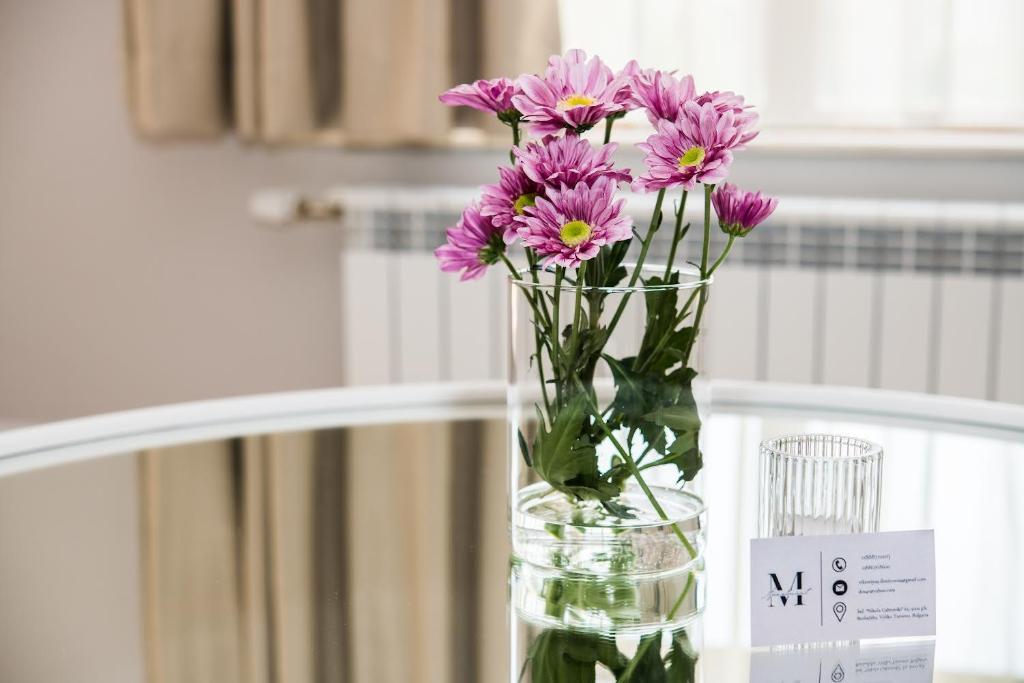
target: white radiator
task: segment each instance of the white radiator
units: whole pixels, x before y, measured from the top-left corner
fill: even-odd
[[[779,212],[740,243],[716,277],[707,340],[708,371],[712,377],[879,387],[1024,403],[1024,204],[982,204],[791,198],[781,198]],[[344,365],[348,383],[358,384],[503,378],[505,351],[505,279],[500,267],[478,282],[462,283],[438,270],[432,252],[465,204],[477,194],[474,188],[382,188],[338,189],[328,198],[342,207],[341,281]],[[644,225],[654,205],[651,196],[630,197],[630,209]],[[700,225],[700,202],[689,202],[687,219]],[[650,259],[663,257],[668,245],[655,242]],[[725,238],[717,231],[713,254]]]

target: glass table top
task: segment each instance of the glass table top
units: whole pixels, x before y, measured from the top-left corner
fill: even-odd
[[[510,633],[519,627],[506,606],[508,567],[504,388],[491,384],[345,389],[253,397],[156,408],[0,432],[0,679],[15,681],[515,681],[520,673],[509,655]],[[694,680],[720,683],[835,680],[837,663],[844,680],[899,681],[934,681],[1024,681],[1024,407],[869,390],[723,382],[714,384],[701,492],[709,506],[707,608],[692,630],[698,665]],[[874,441],[885,448],[881,530],[936,529],[938,638],[808,650],[749,650],[748,542],[756,533],[757,445],[762,439],[795,432],[843,433]]]

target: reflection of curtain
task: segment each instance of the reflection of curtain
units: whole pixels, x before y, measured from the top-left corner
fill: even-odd
[[[142,534],[147,665],[150,683],[353,681],[448,683],[500,679],[504,675],[505,591],[507,564],[503,425],[492,421],[370,427],[268,436],[161,449],[141,454]]]
[[[138,132],[149,138],[197,138],[213,136],[233,127],[243,139],[275,143],[342,143],[350,145],[432,144],[445,141],[453,113],[436,102],[438,93],[460,81],[541,70],[548,55],[558,51],[557,0],[231,0],[125,0],[126,72],[131,113]]]

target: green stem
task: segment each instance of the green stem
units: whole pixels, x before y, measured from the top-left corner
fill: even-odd
[[[703,295],[706,285],[694,290],[690,295],[669,329],[674,330],[682,323],[689,311],[691,305],[698,294]],[[708,270],[708,278],[712,275],[722,263],[729,253],[735,240],[735,236],[730,236],[725,248],[713,264]],[[649,358],[653,358],[658,356],[670,338],[670,334],[661,338]],[[685,353],[683,360],[684,367],[689,365],[689,354],[693,344],[690,344]],[[693,339],[698,331],[699,316],[695,320],[695,329]],[[638,367],[639,372],[646,368],[646,361]]]
[[[641,465],[646,457],[653,449],[653,445],[648,444],[640,455],[636,460],[636,464],[639,466]],[[640,467],[641,470],[645,469],[649,466]]]
[[[628,683],[640,662],[643,658],[650,646],[654,641],[654,639],[647,639],[641,643],[627,667],[617,680],[621,683]],[[687,582],[667,616],[666,621],[671,622],[682,605],[686,597],[692,589],[695,583],[694,573],[689,572],[687,578]]]
[[[514,280],[521,280],[521,276],[514,264],[510,260],[503,251],[500,255],[501,259],[508,268]],[[531,301],[531,306],[533,306],[532,299]]]
[[[549,331],[548,338],[550,339],[551,318],[544,295],[543,291],[540,287],[537,265],[537,257],[534,251],[527,247],[525,250],[532,282],[535,287],[534,293],[536,305],[534,311],[537,318],[533,325],[537,360],[542,391],[549,418],[554,419],[554,414],[548,391],[547,382],[543,370],[543,356],[542,356],[544,337],[539,326],[544,325]],[[555,362],[555,357],[553,349],[549,348],[549,358],[552,368],[552,373],[556,373]],[[558,387],[556,383],[556,400],[558,397]]]
[[[684,589],[667,615],[667,620],[670,621],[674,618],[679,609],[682,605],[686,597],[694,585],[695,581],[694,575],[691,571],[688,575],[687,582]]]
[[[607,144],[610,142],[611,138],[612,129],[614,124],[614,119],[611,117],[607,117],[605,120],[605,131],[604,135],[603,144]]]
[[[584,279],[587,262],[582,260],[578,269],[575,298],[573,328],[573,334],[577,335],[580,328],[580,320],[582,308],[582,292],[584,284]]]
[[[735,235],[729,235],[727,243],[721,254],[719,256],[708,271],[709,276],[713,274],[725,259],[729,253],[735,241],[736,237]]]
[[[556,406],[560,408],[562,404],[562,395],[560,377],[561,356],[559,322],[561,285],[565,272],[565,267],[557,266],[555,271],[554,290],[554,297],[551,315],[551,324],[549,332],[552,349],[552,361],[553,379],[555,383],[556,395]]]
[[[699,325],[707,297],[707,286],[706,282],[692,293],[669,329],[672,332],[684,320],[695,297],[699,295],[699,300],[693,326],[693,331],[688,342],[682,358],[684,367],[689,366],[689,358],[695,341],[699,332]],[[731,240],[723,253],[709,271],[708,265],[710,241],[711,207],[711,195],[715,185],[705,185],[704,206],[703,237],[700,270],[701,280],[706,281],[711,274],[724,258],[731,246]],[[661,338],[649,358],[655,358],[663,349],[668,340],[670,335]],[[642,364],[640,368],[642,370],[646,364]]]
[[[642,267],[654,235],[661,223],[661,211],[665,194],[665,190],[661,189],[657,195],[654,209],[647,233],[642,244],[641,250],[636,267],[630,278],[629,287],[633,287],[639,279]]]
[[[681,239],[682,222],[688,195],[688,191],[684,188],[682,192],[681,199],[676,218],[674,229],[673,239],[667,261],[665,273],[663,279],[667,282],[673,267],[678,245]]]
[[[529,657],[523,662],[519,675],[517,679],[517,683],[521,683],[526,673],[527,668],[531,661]]]
[[[653,461],[647,463],[643,463],[641,459],[637,459],[637,464],[640,470],[642,471],[665,464],[662,458],[660,458]]]
[[[727,251],[731,246],[731,242],[727,245],[727,249],[723,251],[723,256],[715,262],[712,270],[708,270],[708,259],[710,240],[711,206],[711,196],[715,185],[705,184],[704,218],[704,230],[701,265],[701,279],[704,283],[699,290],[699,297],[691,333],[684,354],[684,362],[688,365],[690,356],[694,345],[699,334],[703,313],[707,300],[707,280],[714,268],[718,266]]]
[[[655,511],[663,521],[670,521],[666,513],[648,485],[632,457],[629,453],[614,436],[609,426],[601,416],[595,405],[591,407],[596,421],[609,440],[621,456]],[[671,521],[670,527],[687,551],[692,559],[696,559],[696,550],[676,523]],[[580,390],[584,389],[580,383]]]
[[[527,247],[525,250],[532,282],[536,288],[536,294],[538,307],[542,315],[541,323],[549,327],[551,323],[550,315],[547,309],[547,305],[540,288],[537,265],[537,257],[533,250]]]
[[[514,121],[511,125],[513,137],[513,146],[514,148],[519,146],[521,137],[519,123]],[[516,158],[513,150],[510,150],[509,154],[510,156],[510,160],[513,165],[515,164]]]
[[[552,417],[551,405],[548,393],[542,353],[543,347],[540,333],[535,322],[533,326],[535,345],[535,353],[543,400],[549,417]],[[544,321],[538,309],[534,295],[540,296],[539,290],[532,293],[524,288],[523,294],[526,298],[538,323]],[[508,268],[513,278],[518,281],[522,281],[521,274],[504,252],[499,256]]]
[[[654,235],[660,224],[661,209],[665,194],[665,189],[660,189],[657,195],[655,206],[647,233],[642,243],[641,251],[628,285],[629,289],[634,287],[640,276],[645,259]],[[626,291],[608,326],[607,338],[610,338],[623,313],[632,292]]]
[[[710,240],[711,195],[715,186],[707,183],[704,187],[705,191],[704,202],[704,228],[701,264],[700,270],[702,279],[706,279],[708,273],[707,268]]]
[[[589,327],[593,328],[598,325],[600,318],[602,307],[601,292],[590,291],[588,294],[588,299]]]
[[[582,303],[582,294],[584,283],[587,261],[581,262],[578,270],[574,287],[575,293],[572,324],[567,342],[566,363],[565,371],[569,372],[569,364],[572,363],[572,372],[575,377],[576,373],[576,357],[570,357],[570,354],[578,355],[578,342],[581,331]]]

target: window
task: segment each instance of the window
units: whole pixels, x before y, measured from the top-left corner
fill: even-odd
[[[1022,0],[617,0],[559,0],[564,47],[578,47],[600,55],[615,69],[634,56],[643,65],[692,73],[698,89],[736,90],[757,106],[766,129],[907,129],[1024,132],[1024,6]]]

